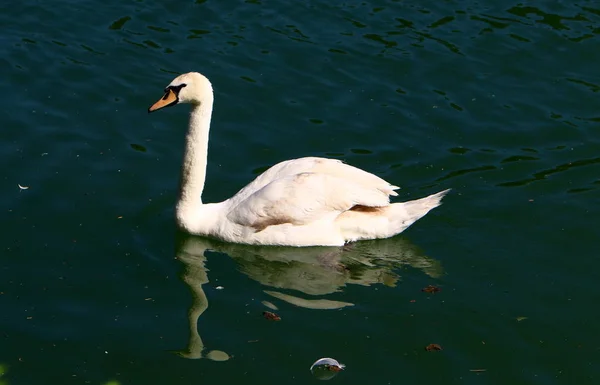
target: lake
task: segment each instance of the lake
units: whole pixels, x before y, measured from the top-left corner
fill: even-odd
[[[0,65],[3,74],[0,154],[4,163],[0,178],[0,385],[51,384],[318,384],[308,368],[319,358],[331,356],[347,366],[329,381],[348,384],[597,384],[600,379],[598,309],[598,228],[600,213],[600,4],[590,1],[497,2],[491,1],[306,1],[288,2],[204,0],[180,2],[67,0],[23,1],[1,6]],[[191,71],[203,72],[213,83],[215,99],[204,202],[218,202],[231,196],[268,167],[283,160],[305,156],[332,157],[364,169],[400,186],[398,201],[414,199],[451,187],[444,203],[397,237],[336,247],[287,248],[232,245],[182,234],[174,219],[188,108],[180,105],[148,116],[147,110],[176,75]],[[274,312],[281,321],[265,319],[264,311]]]

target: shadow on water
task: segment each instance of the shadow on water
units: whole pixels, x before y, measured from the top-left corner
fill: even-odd
[[[265,293],[284,302],[303,308],[323,310],[338,309],[355,305],[349,302],[334,301],[325,298],[311,299],[304,296],[324,296],[340,291],[348,284],[367,286],[382,284],[393,288],[400,279],[396,269],[404,265],[421,270],[430,277],[436,278],[444,274],[440,262],[424,255],[417,247],[404,238],[398,237],[382,240],[361,242],[340,247],[309,247],[303,248],[256,246],[229,244],[205,238],[179,234],[177,242],[176,257],[183,265],[180,277],[188,287],[192,295],[192,302],[188,310],[189,341],[185,349],[174,351],[179,356],[190,359],[206,358],[217,361],[226,361],[231,357],[223,351],[206,349],[197,327],[199,317],[208,309],[208,299],[202,286],[210,281],[205,264],[210,255],[207,251],[226,254],[238,264],[239,270],[252,279],[269,288]],[[294,294],[284,293],[279,290],[290,291]]]

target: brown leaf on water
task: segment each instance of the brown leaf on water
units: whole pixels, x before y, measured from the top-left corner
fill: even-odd
[[[441,289],[439,287],[431,285],[428,285],[428,286],[424,288],[421,290],[422,292],[431,293],[436,293],[441,291]]]
[[[282,318],[273,312],[265,311],[263,313],[264,318],[274,321],[280,321],[281,319]]]
[[[438,344],[430,344],[425,347],[425,349],[428,351],[439,351],[443,350],[441,346]]]

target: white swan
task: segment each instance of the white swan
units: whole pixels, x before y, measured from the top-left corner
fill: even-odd
[[[217,238],[227,242],[264,245],[309,246],[338,246],[352,241],[390,237],[400,233],[439,204],[447,190],[417,200],[390,204],[389,197],[397,195],[395,186],[372,174],[333,159],[310,157],[289,160],[274,165],[229,199],[219,203],[204,204],[200,198],[205,184],[210,123],[213,105],[213,91],[210,81],[200,73],[193,72],[177,76],[168,86],[163,97],[149,108],[149,112],[180,103],[192,104],[182,169],[180,194],[176,209],[177,224],[189,233]]]

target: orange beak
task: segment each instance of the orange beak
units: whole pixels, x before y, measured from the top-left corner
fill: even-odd
[[[172,89],[169,88],[163,97],[151,106],[148,110],[149,113],[177,103],[178,99],[175,93]]]

